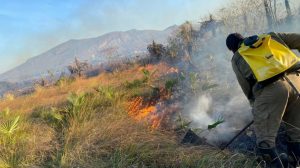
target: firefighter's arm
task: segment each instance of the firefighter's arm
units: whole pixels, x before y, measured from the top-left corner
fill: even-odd
[[[277,34],[287,45],[290,49],[298,49],[296,50],[300,51],[300,34],[296,33],[277,33]]]
[[[232,63],[233,71],[235,72],[238,82],[242,89],[245,95],[249,101],[250,104],[252,105],[254,101],[253,95],[252,92],[252,86],[250,84],[242,74],[238,68],[234,63]]]

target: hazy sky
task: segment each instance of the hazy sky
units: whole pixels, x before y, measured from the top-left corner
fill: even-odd
[[[42,53],[56,45],[71,39],[85,38],[99,36],[105,33],[113,31],[123,31],[131,29],[154,29],[161,30],[175,24],[180,24],[187,20],[198,20],[219,8],[224,7],[229,0],[0,0],[0,73],[8,70],[22,63],[31,57]]]

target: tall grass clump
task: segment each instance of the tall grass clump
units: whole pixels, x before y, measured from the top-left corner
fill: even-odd
[[[122,98],[121,92],[116,92],[114,88],[110,87],[97,87],[93,93],[79,92],[71,92],[67,98],[66,103],[60,107],[44,108],[34,113],[33,117],[41,119],[56,130],[58,139],[59,147],[53,155],[53,157],[44,164],[47,166],[53,165],[59,167],[72,167],[75,165],[83,165],[88,162],[91,156],[85,146],[90,144],[86,144],[86,141],[93,132],[93,129],[102,126],[101,119],[106,116],[108,112],[114,113],[122,108],[119,105]]]
[[[36,166],[41,165],[46,158],[46,153],[51,152],[51,147],[50,143],[53,137],[51,129],[42,125],[38,125],[27,120],[23,115],[19,115],[15,112],[11,112],[8,108],[0,113],[0,167],[2,168],[32,167]],[[43,139],[39,138],[43,133]]]
[[[1,117],[0,130],[0,145],[1,143],[0,152],[1,150],[0,159],[0,167],[19,167],[23,165],[23,160],[25,156],[24,155],[21,147],[22,146],[22,142],[21,141],[20,136],[22,136],[22,131],[18,131],[19,127],[19,121],[20,117],[19,116],[13,117],[9,117],[5,115]]]

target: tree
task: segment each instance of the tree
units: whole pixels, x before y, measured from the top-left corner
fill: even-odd
[[[79,61],[77,58],[75,58],[74,63],[71,65],[70,65],[67,67],[69,71],[72,74],[70,75],[75,75],[79,77],[81,77],[82,76],[84,71],[86,71],[89,67],[88,63]]]
[[[153,40],[152,44],[148,45],[147,48],[148,51],[151,57],[155,57],[156,59],[160,59],[162,56],[166,54],[166,50],[164,46],[161,44],[154,43],[156,42]]]
[[[265,12],[266,12],[266,16],[268,24],[268,27],[271,29],[273,26],[273,22],[272,11],[270,6],[268,2],[268,0],[263,0],[264,4]]]
[[[287,18],[286,18],[288,23],[290,23],[292,20],[292,15],[290,6],[289,1],[290,0],[285,0],[285,5],[287,13]]]
[[[195,33],[190,22],[186,21],[188,22],[186,22],[180,26],[176,35],[176,38],[173,39],[174,43],[177,47],[174,47],[178,50],[176,53],[185,60],[189,62],[190,62],[193,49],[194,39],[195,41],[196,36],[194,36]]]
[[[266,18],[260,16],[266,16],[266,14],[264,6],[264,1],[262,0],[255,1],[243,0],[231,0],[234,2],[230,4],[230,6],[226,8],[222,8],[215,13],[214,12],[214,17],[217,21],[221,21],[219,25],[221,26],[222,34],[226,34],[234,32],[240,32],[248,35],[257,33],[258,32],[265,32],[266,30],[266,26],[268,26],[266,22]]]

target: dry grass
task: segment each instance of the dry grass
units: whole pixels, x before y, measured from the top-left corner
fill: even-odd
[[[143,85],[138,88],[126,88],[126,81],[131,81],[144,77],[141,72],[144,68],[151,72],[157,70],[153,78],[158,79],[162,82],[161,77],[174,70],[165,64],[161,63],[157,65],[149,65],[145,67],[135,66],[127,70],[115,73],[107,74],[103,74],[97,77],[86,79],[78,79],[74,82],[67,85],[55,86],[48,88],[38,88],[36,92],[31,95],[23,97],[18,97],[12,100],[2,100],[0,103],[0,109],[10,108],[10,114],[0,115],[0,124],[10,117],[21,116],[17,131],[9,135],[16,138],[14,143],[4,143],[0,148],[0,167],[114,167],[118,168],[129,167],[251,167],[253,164],[252,160],[239,155],[233,155],[229,153],[221,154],[216,155],[217,150],[206,147],[190,147],[179,144],[175,133],[171,131],[158,130],[149,128],[148,122],[143,120],[139,122],[132,118],[128,114],[128,105],[135,95],[143,96],[144,93],[151,92],[150,86]],[[69,95],[73,92],[72,97]]]
[[[157,78],[165,74],[171,67],[163,63],[161,63],[157,65],[148,65],[145,67],[141,67],[136,65],[132,68],[121,72],[111,73],[107,73],[99,75],[99,76],[87,79],[79,78],[74,82],[68,85],[65,85],[61,87],[57,86],[46,88],[37,88],[35,93],[27,96],[14,98],[13,100],[9,99],[4,99],[0,101],[0,110],[3,109],[8,108],[14,111],[18,111],[26,113],[31,111],[38,107],[53,106],[59,105],[66,100],[67,97],[70,92],[87,92],[94,91],[94,88],[101,86],[112,86],[116,87],[122,84],[126,81],[131,81],[142,77],[142,72],[141,74],[142,69],[146,69],[151,72],[157,70],[153,78]]]

